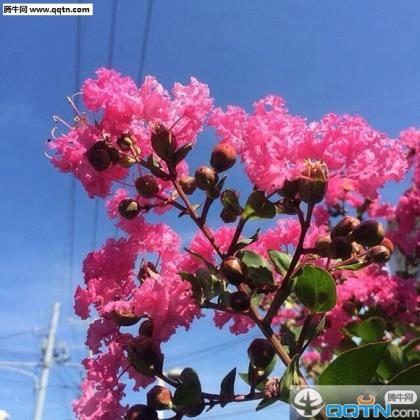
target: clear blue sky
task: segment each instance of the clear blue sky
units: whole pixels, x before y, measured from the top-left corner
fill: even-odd
[[[175,81],[187,82],[190,74],[209,84],[217,105],[232,103],[248,107],[256,99],[268,93],[276,93],[287,99],[291,111],[315,120],[328,111],[360,113],[376,127],[392,135],[409,126],[420,124],[420,4],[417,0],[325,1],[267,0],[202,0],[155,0],[145,70],[169,87]],[[0,16],[1,67],[0,71],[0,177],[2,198],[0,202],[0,360],[37,360],[40,356],[39,345],[47,327],[53,301],[61,300],[63,308],[57,341],[69,343],[72,361],[78,361],[84,354],[83,345],[86,325],[71,317],[68,277],[69,271],[70,178],[54,170],[44,155],[45,146],[52,124],[51,115],[58,114],[70,119],[71,113],[64,98],[74,90],[76,17],[8,17]],[[189,335],[182,334],[167,346],[171,363],[189,363],[207,378],[208,391],[217,391],[219,381],[234,363],[244,370],[246,343],[240,339],[235,345],[230,335],[210,328],[210,322],[205,320]],[[147,1],[119,0],[115,43],[114,68],[137,79]],[[111,5],[111,0],[102,0],[94,2],[94,16],[82,18],[81,78],[93,75],[94,69],[107,64]],[[77,394],[75,386],[81,377],[77,370],[57,366],[53,368],[44,419],[72,419],[69,403]],[[30,419],[34,399],[30,379],[0,370],[0,408],[9,411],[14,420]],[[93,205],[77,184],[75,214],[74,285],[80,280],[80,265],[92,242]],[[209,413],[208,418],[286,418],[280,405],[255,417],[251,411],[234,416]],[[114,232],[107,222],[100,206],[98,244]],[[188,353],[219,343],[230,343],[210,353],[192,358]],[[208,132],[203,137],[201,152],[208,151],[214,139]],[[394,199],[399,188],[387,189],[387,197]],[[228,405],[222,414],[245,409]],[[197,153],[193,162],[198,163],[202,155]],[[182,225],[188,237],[188,225]],[[27,331],[15,336],[7,335]]]

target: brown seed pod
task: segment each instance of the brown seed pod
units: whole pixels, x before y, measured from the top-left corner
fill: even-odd
[[[345,260],[351,258],[353,249],[352,245],[350,241],[344,237],[334,237],[336,238],[332,239],[330,250],[330,254],[331,258],[336,259],[340,259]]]
[[[331,238],[340,237],[344,237],[351,232],[354,228],[360,224],[360,223],[359,219],[350,216],[346,216],[332,229],[331,234]]]
[[[155,196],[159,191],[159,186],[154,176],[147,174],[149,175],[144,175],[137,178],[135,182],[135,186],[138,192],[142,197],[147,198],[151,198]]]
[[[248,348],[248,356],[253,366],[263,369],[267,367],[270,363],[275,354],[274,350],[270,343],[266,339],[258,338],[254,339]]]
[[[120,202],[118,209],[120,215],[124,218],[129,220],[133,219],[139,214],[141,209],[139,204],[136,200],[130,199],[125,199]]]
[[[230,305],[232,309],[236,311],[241,312],[248,310],[250,306],[250,297],[246,294],[240,291],[239,291],[232,293],[230,296]]]
[[[214,169],[210,168],[206,166],[201,166],[196,170],[195,174],[195,178],[197,187],[202,190],[210,190],[217,182],[218,177]]]
[[[218,172],[222,172],[227,170],[231,168],[235,164],[236,160],[236,152],[232,145],[228,143],[218,143],[214,148],[212,152],[210,162],[212,167]]]
[[[185,194],[190,195],[194,193],[197,187],[195,178],[191,176],[182,176],[179,181],[181,186],[181,187]]]
[[[384,230],[383,226],[376,221],[372,220],[367,220],[362,222],[357,226],[354,229],[348,236],[351,241],[354,241],[364,246],[369,247],[375,246],[380,244],[384,238]]]
[[[162,372],[163,362],[163,355],[160,350],[159,346],[154,343],[148,336],[138,336],[132,340],[128,347],[129,363],[139,372],[149,377],[158,375]]]
[[[136,405],[131,406],[127,412],[124,418],[126,420],[158,420],[157,412],[144,405],[140,404],[136,404]]]
[[[147,394],[147,403],[150,408],[157,410],[161,410],[172,409],[172,395],[169,389],[163,386],[155,385]]]
[[[326,257],[330,256],[330,250],[332,241],[330,235],[328,234],[321,237],[316,241],[315,246],[316,253],[321,257]]]
[[[177,142],[175,136],[172,131],[167,130],[163,124],[155,124],[154,128],[152,133],[151,140],[152,147],[157,156],[158,156],[165,161],[169,161],[174,154],[177,148]]]
[[[238,285],[245,281],[246,270],[242,262],[237,258],[232,256],[225,259],[224,260],[221,266],[221,270],[228,282],[234,285]]]
[[[140,318],[135,315],[132,311],[113,311],[112,315],[113,319],[117,322],[118,326],[130,326],[134,325],[139,322]]]
[[[369,249],[368,252],[367,257],[369,261],[376,263],[383,263],[387,262],[390,258],[391,254],[391,251],[386,247],[382,245],[376,245]]]
[[[385,237],[381,243],[380,245],[384,246],[389,249],[391,253],[394,251],[394,245],[390,238]]]
[[[105,141],[98,141],[87,151],[85,155],[87,159],[96,171],[104,171],[108,169],[112,166],[112,161]]]
[[[152,338],[153,334],[153,323],[152,319],[147,319],[141,323],[139,329],[139,335],[141,336],[145,336],[151,338]]]

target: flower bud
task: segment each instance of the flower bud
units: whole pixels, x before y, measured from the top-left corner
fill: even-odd
[[[344,237],[350,233],[354,228],[360,224],[360,223],[359,219],[350,216],[346,216],[332,229],[331,234],[331,238],[340,237]]]
[[[137,404],[130,407],[125,416],[125,420],[158,420],[158,417],[156,412],[148,407],[144,405],[140,404]]]
[[[156,277],[158,276],[158,272],[155,265],[152,262],[148,261],[144,261],[141,265],[137,277],[141,284],[148,278],[151,277]]]
[[[238,291],[231,294],[230,295],[230,305],[232,309],[236,311],[241,312],[248,310],[250,306],[250,297],[244,293],[240,291]]]
[[[367,257],[369,261],[376,263],[384,263],[388,261],[390,259],[391,255],[391,251],[386,247],[382,245],[376,245],[369,249],[368,252]]]
[[[150,408],[157,410],[161,410],[172,409],[172,395],[169,389],[165,387],[157,385],[152,388],[147,394],[147,403]]]
[[[145,336],[151,338],[152,338],[153,334],[153,323],[152,319],[147,319],[140,324],[139,331],[139,335],[141,336]]]
[[[225,208],[221,210],[220,217],[222,219],[224,223],[231,223],[235,222],[238,216],[236,213],[231,211],[231,209]]]
[[[108,169],[112,166],[112,162],[104,141],[99,141],[94,144],[94,146],[86,152],[86,158],[96,171],[104,171]]]
[[[351,258],[353,249],[352,245],[350,241],[344,237],[336,237],[332,239],[330,250],[330,254],[331,258],[336,259],[340,259],[345,260]]]
[[[238,285],[245,281],[245,268],[242,262],[237,258],[232,256],[225,259],[224,260],[221,266],[221,270],[228,282],[234,285]]]
[[[162,372],[163,362],[163,355],[160,350],[160,349],[149,337],[143,336],[138,336],[132,340],[128,347],[128,356],[130,364],[140,373],[150,377],[158,375]]]
[[[381,243],[380,245],[384,246],[389,249],[390,252],[392,253],[394,249],[394,245],[390,238],[385,237]]]
[[[235,164],[236,160],[236,152],[232,145],[228,143],[219,143],[213,149],[210,161],[212,167],[218,172],[222,172],[227,170],[231,168]]]
[[[159,157],[165,161],[167,161],[172,157],[176,150],[177,146],[176,138],[172,131],[167,130],[163,124],[156,124],[152,133],[151,140],[152,147],[154,151]]]
[[[118,326],[131,326],[136,324],[140,319],[140,318],[136,316],[133,312],[128,310],[124,311],[118,311],[114,310],[112,314],[113,319],[117,322]]]
[[[298,181],[298,191],[301,198],[304,202],[314,204],[320,202],[324,198],[328,184],[328,170],[326,164],[321,161],[312,162],[307,160],[305,163],[305,168],[302,172],[301,176]]]
[[[263,369],[267,367],[273,359],[275,352],[273,348],[269,342],[266,339],[258,338],[253,340],[248,349],[248,356],[251,362],[254,367]]]
[[[136,201],[132,199],[125,199],[120,202],[118,209],[120,215],[124,218],[129,220],[133,219],[139,214],[141,209],[139,203]]]
[[[377,222],[373,220],[367,220],[362,222],[357,226],[354,229],[349,235],[350,239],[364,246],[371,247],[380,244],[384,238],[384,229],[382,225]]]
[[[138,192],[142,197],[147,198],[151,198],[155,196],[159,191],[159,186],[154,176],[152,175],[145,175],[138,178],[137,178],[135,182],[135,186]]]
[[[266,382],[264,388],[264,395],[266,399],[276,398],[280,393],[280,379],[275,377],[270,377]]]
[[[216,184],[218,178],[216,173],[213,169],[206,166],[201,166],[196,170],[195,174],[195,178],[197,187],[202,190],[208,190]]]
[[[122,133],[117,139],[117,144],[121,149],[125,151],[130,150],[130,149],[133,145],[133,141],[131,135],[127,133]]]
[[[330,235],[328,234],[321,237],[316,241],[315,246],[316,253],[321,257],[326,257],[330,256],[330,250],[332,241]]]
[[[356,242],[352,241],[354,242],[351,242],[352,248],[352,254],[358,255],[359,254],[363,251],[364,251],[364,249],[361,245]]]
[[[197,187],[195,178],[191,176],[182,176],[179,181],[181,186],[181,187],[185,194],[190,195],[194,193]]]
[[[123,167],[127,169],[128,169],[132,166],[137,163],[137,160],[134,158],[130,156],[123,156],[118,160],[118,164]]]

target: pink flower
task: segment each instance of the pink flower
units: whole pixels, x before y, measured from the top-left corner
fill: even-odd
[[[228,322],[233,321],[229,328],[231,333],[237,335],[246,333],[256,325],[248,316],[231,314],[226,312],[215,311],[213,319],[214,323],[217,328],[222,329]]]

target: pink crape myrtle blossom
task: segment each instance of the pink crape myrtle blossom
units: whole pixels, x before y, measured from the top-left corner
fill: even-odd
[[[386,319],[392,319],[396,322],[417,322],[420,301],[417,295],[415,279],[403,279],[397,276],[393,276],[374,265],[360,271],[348,273],[337,286],[337,304],[327,315],[328,328],[314,341],[313,345],[321,348],[323,362],[329,360],[332,355],[332,349],[339,347],[346,336],[343,330],[346,326],[354,322],[360,322],[363,318],[363,308],[377,309],[381,311]]]
[[[240,155],[250,180],[263,190],[270,192],[277,189],[281,189],[286,179],[292,180],[299,176],[304,159],[323,160],[330,170],[329,191],[326,198],[327,202],[333,203],[340,199],[344,188],[349,188],[366,198],[373,199],[377,197],[377,190],[390,180],[400,180],[405,173],[407,165],[400,145],[372,128],[359,116],[328,114],[319,121],[308,124],[305,119],[290,114],[286,108],[284,99],[276,96],[267,96],[254,104],[254,113],[250,115],[235,107],[229,107],[225,113],[219,108],[214,109],[208,124],[216,128],[216,134],[233,145]]]
[[[146,158],[153,151],[150,144],[151,124],[162,123],[168,128],[173,127],[179,145],[195,142],[198,133],[202,130],[205,119],[212,108],[212,102],[207,85],[203,84],[192,78],[187,86],[177,83],[172,88],[173,97],[151,76],[146,77],[143,85],[138,88],[132,79],[112,70],[102,68],[97,71],[97,79],[87,79],[82,87],[83,101],[88,110],[96,113],[100,112],[102,116],[99,122],[94,119],[90,123],[87,116],[79,112],[78,124],[67,133],[49,143],[50,150],[54,152],[52,162],[60,171],[73,173],[82,183],[90,197],[98,196],[105,197],[110,194],[112,183],[126,177],[128,171],[117,164],[102,172],[96,172],[86,159],[86,152],[95,142],[105,139],[116,146],[117,137],[123,133],[131,133],[136,139],[135,143],[140,149],[140,158]],[[186,164],[182,163],[183,173],[187,172]],[[160,181],[165,188],[165,182]]]

